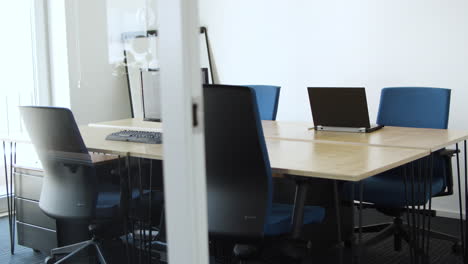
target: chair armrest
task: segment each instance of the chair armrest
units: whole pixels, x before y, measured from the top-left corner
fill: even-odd
[[[460,150],[446,149],[444,149],[437,153],[439,154],[439,155],[447,157],[453,157],[456,153],[460,153]]]

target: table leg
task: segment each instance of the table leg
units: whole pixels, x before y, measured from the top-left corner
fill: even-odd
[[[416,248],[420,248],[421,255],[423,255],[423,250],[425,247],[421,245],[423,234],[422,230],[421,229],[421,221],[423,217],[421,214],[421,204],[422,204],[426,194],[422,193],[421,186],[422,179],[421,178],[422,174],[421,170],[422,166],[422,159],[419,160],[415,161],[417,168],[415,168],[415,180],[417,184],[415,192],[417,193],[416,200],[416,205],[415,212],[417,212],[415,216],[416,216],[416,238],[415,242]]]
[[[461,188],[463,184],[461,180],[460,165],[459,145],[457,142],[456,147],[456,162],[457,170],[458,186],[459,202],[459,206],[460,228],[460,238],[462,246],[462,254],[463,262],[466,263],[466,242],[465,237],[466,239],[466,234],[465,225],[463,219],[463,213],[462,192],[462,188]],[[465,182],[466,180],[466,175],[465,177]],[[466,156],[465,159],[466,161]]]
[[[355,229],[355,208],[354,204],[355,198],[355,183],[351,184],[350,198],[351,204],[351,244],[353,260],[353,263],[360,263],[362,255],[362,215],[363,189],[363,185],[362,180],[359,184],[359,208],[360,210],[358,218],[358,241],[356,244],[354,235]]]
[[[139,252],[140,252],[139,256],[139,260],[138,260],[140,264],[142,263],[142,256],[145,251],[146,233],[146,229],[142,222],[145,220],[140,220],[139,227],[138,239],[139,243]],[[143,194],[142,178],[141,167],[141,162],[140,158],[137,159],[138,175],[138,184],[137,182],[138,188],[139,198],[137,202],[140,203],[142,202]],[[141,218],[140,210],[137,210],[137,215]]]
[[[363,208],[363,192],[364,188],[363,181],[360,181],[359,184],[359,207],[358,226],[358,245],[357,262],[355,263],[360,263],[362,256],[362,222],[363,216],[362,218]]]
[[[149,197],[148,216],[149,216],[148,220],[149,238],[149,248],[148,253],[149,261],[151,264],[152,256],[152,241],[153,243],[152,236],[152,226],[151,222],[152,208],[152,202],[153,178],[153,161],[151,158],[149,169],[150,167],[149,178],[149,186],[150,192]]]
[[[413,248],[413,256],[415,263],[429,263],[430,261],[429,255],[430,249],[430,233],[431,225],[432,195],[433,162],[434,164],[433,154],[412,163],[417,165],[417,169],[411,166],[412,188],[411,192],[413,198],[416,192],[416,199],[412,198],[412,210],[411,214],[413,221],[412,229],[413,239],[410,248]],[[429,197],[427,211],[426,210],[426,204],[425,197]],[[414,181],[416,181],[417,187],[414,186]],[[427,169],[423,172],[423,167]],[[427,218],[427,227],[426,224],[426,216]]]
[[[308,182],[305,180],[300,179],[296,179],[296,188],[294,204],[293,212],[292,217],[292,238],[297,240],[300,236],[303,223],[304,210],[306,198],[307,196]]]
[[[468,229],[467,231],[468,226],[466,220],[466,214],[468,211],[468,170],[466,152],[466,140],[464,140],[463,143],[463,147],[464,151],[463,153],[463,157],[465,168],[465,231],[463,245],[463,263],[468,264],[468,259],[466,255],[468,251],[467,246],[467,242],[466,240],[468,236]],[[462,224],[463,226],[463,221]]]
[[[6,189],[7,209],[9,229],[10,246],[10,250],[11,254],[14,254],[15,246],[15,206],[13,184],[14,179],[13,172],[13,144],[14,143],[10,142],[9,150],[9,154],[7,155],[7,149],[7,145],[5,141],[3,141],[3,154],[4,172]],[[10,164],[8,168],[8,161],[7,156],[9,157]],[[14,157],[16,158],[16,151]],[[16,146],[16,142],[14,145]]]
[[[121,195],[120,204],[123,215],[123,230],[125,234],[125,241],[126,239],[125,247],[127,259],[127,263],[130,263],[130,250],[129,246],[128,229],[128,224],[127,220],[128,214],[128,210],[126,192],[126,183],[125,178],[122,173],[122,169],[121,160],[122,156],[118,155],[118,172],[120,184],[120,189]]]
[[[135,259],[137,259],[137,244],[136,239],[137,239],[135,231],[136,228],[135,223],[135,209],[133,205],[132,206],[133,200],[133,190],[131,172],[131,168],[132,166],[130,156],[126,155],[127,173],[127,189],[128,197],[127,201],[129,206],[128,213],[129,224],[131,228],[132,241],[131,254],[131,263],[134,263]]]
[[[341,201],[340,197],[340,193],[338,189],[338,181],[333,179],[334,204],[335,208],[335,214],[337,233],[337,247],[339,251],[339,258],[338,263],[343,263],[343,254],[344,244],[342,236],[342,226],[341,213],[341,209],[340,205]]]
[[[10,192],[12,196],[13,200],[13,211],[14,213],[12,221],[12,225],[13,229],[12,236],[13,245],[11,251],[12,254],[14,254],[15,247],[15,243],[16,239],[15,240],[16,230],[16,202],[14,194],[14,189],[13,185],[15,184],[15,176],[14,172],[13,165],[16,164],[17,150],[17,146],[15,141],[13,145],[14,147],[13,157],[13,161],[11,164],[11,172],[10,176],[11,184],[11,188]]]
[[[431,212],[432,208],[432,194],[433,196],[432,190],[432,186],[434,167],[434,156],[432,153],[429,157],[429,175],[428,173],[429,179],[429,183],[428,187],[429,191],[429,200],[428,211]],[[429,233],[431,229],[431,219],[432,217],[429,213],[428,219],[428,223],[427,228],[428,232],[428,236],[426,240],[426,245],[423,245],[423,254],[424,252],[424,246],[426,247],[426,250],[424,256],[424,261],[428,263],[430,262],[429,254],[430,250],[430,237]]]
[[[408,227],[409,245],[410,259],[410,263],[414,263],[414,253],[412,243],[413,245],[413,231],[411,227],[410,216],[410,206],[408,194],[408,171],[409,165],[406,164],[402,166],[402,172],[404,180],[405,197],[406,211],[406,215]]]
[[[416,221],[415,194],[415,184],[414,180],[415,176],[414,169],[414,163],[413,161],[410,165],[410,176],[411,196],[411,211],[410,209],[411,215],[410,214],[411,222],[411,226],[413,230],[412,233],[412,246],[414,253],[415,263],[419,263],[418,258],[419,260],[419,251],[417,245],[417,230]]]
[[[426,230],[426,214],[428,219],[431,217],[430,212],[428,215],[426,212],[426,204],[424,201],[423,205],[422,224],[422,236],[421,243],[423,248],[427,247],[426,246],[426,243],[429,243],[430,236],[429,232],[430,232],[429,226],[427,226],[428,229]],[[421,178],[421,173],[423,173],[424,177],[423,182],[424,182],[423,189],[423,194],[425,195],[428,190],[428,183],[428,176],[430,172],[430,159],[426,158],[425,158],[420,162],[422,162],[424,168],[427,169],[423,172],[422,172],[420,170],[420,176]]]

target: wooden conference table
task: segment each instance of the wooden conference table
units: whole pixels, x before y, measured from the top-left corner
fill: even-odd
[[[296,201],[305,196],[308,184],[303,184],[305,180],[312,178],[321,178],[333,180],[357,182],[380,173],[421,159],[428,156],[434,151],[468,139],[468,131],[463,131],[394,127],[386,127],[372,133],[354,133],[315,131],[309,129],[312,124],[305,122],[262,121],[270,162],[273,172],[291,175],[298,185],[296,193]],[[92,124],[79,127],[86,145],[90,151],[151,159],[163,159],[163,152],[162,145],[112,141],[104,140],[108,134],[125,129],[134,130],[162,131],[162,124],[157,122],[147,122],[136,119],[119,120]],[[295,204],[293,219],[302,219],[303,207]],[[293,236],[298,236],[302,223],[296,220],[293,224]],[[4,138],[3,142],[11,140]]]
[[[303,179],[312,178],[357,182],[385,171],[414,162],[428,156],[433,152],[452,145],[464,141],[465,145],[468,138],[468,131],[395,127],[386,127],[372,133],[355,133],[316,131],[310,129],[312,124],[305,122],[262,121],[263,128],[272,170],[277,173],[293,175],[298,185],[296,193],[296,201],[306,194],[307,184],[300,184]],[[79,127],[88,149],[93,151],[153,159],[163,159],[162,145],[154,145],[135,143],[108,141],[104,138],[110,133],[125,129],[134,130],[162,131],[162,124],[157,122],[148,122],[135,119],[125,119],[113,121],[97,123]],[[296,221],[293,224],[293,236],[297,236],[300,231],[301,224]],[[295,204],[294,215],[303,215],[302,208]]]

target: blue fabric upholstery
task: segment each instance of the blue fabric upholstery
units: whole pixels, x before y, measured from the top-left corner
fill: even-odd
[[[404,175],[401,175],[401,170],[397,168],[363,180],[363,201],[369,203],[375,204],[377,207],[390,208],[402,208],[406,206],[406,197],[408,197],[408,203],[412,205],[411,186],[409,175],[406,190],[407,196],[405,197],[405,192]],[[440,166],[435,166],[432,184],[432,195],[435,195],[443,191],[446,185],[446,179],[444,171],[445,167],[445,163],[442,158],[433,161]],[[423,205],[427,203],[430,197],[430,194],[428,190],[429,184],[426,185],[426,196],[423,195],[424,189],[424,178],[419,179],[416,177],[414,184],[414,188],[415,192],[414,197],[415,201],[415,205]],[[349,193],[351,189],[351,182],[345,183],[345,197],[349,198]],[[354,197],[358,200],[359,194],[357,185],[356,184]]]
[[[265,235],[270,236],[286,234],[291,232],[291,220],[293,208],[293,205],[285,204],[273,204],[271,210],[269,217],[265,226]],[[325,209],[321,207],[315,206],[305,206],[303,224],[307,224],[318,223],[322,222],[325,216]]]
[[[99,186],[99,190],[98,195],[96,206],[96,218],[111,218],[119,214],[120,198],[120,186],[107,184]],[[158,192],[153,192],[152,197],[152,201],[162,201],[163,197],[162,193]],[[140,193],[138,189],[134,189],[132,193],[132,200],[135,200],[140,197]],[[149,192],[148,190],[144,190],[143,193],[146,196]]]
[[[259,111],[261,120],[275,120],[277,112],[280,92],[281,87],[277,86],[261,85],[246,85],[246,87],[252,88],[255,92]]]
[[[267,218],[268,219],[272,211],[273,203],[272,205],[273,197],[273,187],[272,178],[271,167],[267,150],[263,131],[263,127],[261,123],[260,112],[260,108],[258,102],[257,97],[252,96],[253,109],[258,109],[254,113],[256,122],[257,134],[259,138],[260,148],[263,155],[264,165],[265,165],[265,169],[268,179],[267,183],[268,187],[268,196],[266,212]],[[256,94],[254,88],[249,87],[251,94]],[[268,225],[268,220],[264,225],[264,231]]]
[[[382,89],[377,124],[388,126],[412,127],[442,129],[446,129],[448,123],[450,103],[450,90],[442,88],[416,87],[395,87]],[[397,168],[364,180],[363,201],[372,203],[379,207],[390,208],[401,208],[405,206],[405,194],[404,175],[401,175],[401,170]],[[432,195],[440,194],[447,186],[447,177],[453,177],[446,174],[446,163],[443,157],[437,152],[433,154],[433,170]],[[424,198],[422,194],[418,194],[418,183],[421,188],[421,193],[425,190],[421,180],[415,182],[415,202],[420,205],[424,204],[429,200],[430,196],[429,191]],[[350,183],[347,183],[344,189],[345,195],[349,195],[350,189]],[[355,198],[359,197],[358,188],[355,188]],[[410,190],[411,185],[408,185],[407,194],[410,194]],[[407,201],[411,204],[411,199]]]
[[[378,125],[409,127],[446,129],[448,124],[450,104],[450,98],[451,90],[443,88],[415,87],[394,87],[382,89],[379,109],[377,121]]]

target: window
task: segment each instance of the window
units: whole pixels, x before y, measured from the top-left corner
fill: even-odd
[[[45,0],[26,0],[24,1],[8,1],[0,11],[0,46],[2,51],[1,55],[0,72],[0,135],[15,135],[23,132],[18,106],[23,105],[49,104],[47,48],[45,29]],[[5,180],[5,165],[3,159],[3,146],[2,145],[0,168],[0,213],[4,202],[1,197],[5,198],[6,191]],[[9,144],[7,144],[7,153],[9,150]],[[9,158],[6,165],[10,165]]]

